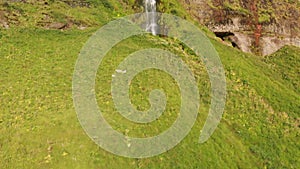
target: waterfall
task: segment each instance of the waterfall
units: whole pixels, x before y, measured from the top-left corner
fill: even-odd
[[[157,33],[157,25],[156,8],[156,0],[145,0],[145,5],[146,21],[146,31],[150,32],[154,35],[158,34]]]

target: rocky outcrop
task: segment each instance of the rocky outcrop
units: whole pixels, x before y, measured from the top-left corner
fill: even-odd
[[[9,28],[8,20],[6,16],[5,17],[5,12],[4,11],[0,11],[0,27],[7,28]]]
[[[0,29],[6,28],[7,29],[14,26],[25,27],[29,25],[34,27],[38,27],[42,28],[49,29],[63,30],[73,28],[77,28],[81,30],[85,29],[89,27],[88,23],[83,20],[77,19],[71,16],[69,16],[62,12],[55,11],[51,9],[51,3],[55,3],[50,0],[35,0],[31,1],[24,0],[20,1],[14,1],[0,2]],[[81,8],[87,8],[93,5],[83,0],[62,0],[60,1],[66,4],[65,8],[71,8],[76,7]],[[34,9],[39,12],[33,13],[29,10],[23,9],[22,4],[27,5],[27,6],[32,5]],[[28,22],[29,19],[32,22]]]
[[[285,45],[294,45],[300,47],[300,1],[268,0],[255,0],[251,1],[245,0],[185,0],[185,4],[186,8],[194,18],[196,18],[201,24],[205,25],[218,36],[225,41],[229,41],[229,43],[245,52],[249,52],[267,55],[276,51]],[[223,35],[229,35],[226,37]]]

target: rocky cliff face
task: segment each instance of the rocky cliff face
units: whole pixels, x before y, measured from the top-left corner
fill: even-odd
[[[184,3],[189,13],[201,23],[205,25],[210,29],[225,42],[246,52],[259,53],[257,54],[267,55],[274,52],[285,45],[294,45],[300,47],[300,0],[254,0],[250,1],[246,0],[185,0]]]
[[[210,29],[225,43],[240,49],[245,52],[267,55],[272,53],[285,45],[294,45],[300,47],[300,0],[175,0],[157,0],[158,8],[160,12],[168,12],[176,15],[180,15],[180,9],[184,6],[191,16]],[[78,28],[85,28],[88,22],[80,21],[76,21],[71,17],[64,16],[58,11],[54,12],[47,9],[52,0],[8,0],[0,2],[0,28],[8,28],[12,25],[20,25],[20,20],[27,20],[30,15],[12,4],[15,2],[19,2],[28,4],[32,3],[38,6],[41,14],[31,17],[37,24],[33,26],[40,26],[51,29],[62,29],[77,25]],[[90,7],[92,1],[82,0],[60,0],[63,4],[67,4],[71,6]],[[143,0],[120,0],[120,2],[127,4],[127,6],[143,6]],[[113,8],[106,0],[94,1],[101,4],[108,8]],[[178,6],[178,2],[182,2],[182,6]],[[161,4],[169,4],[164,6]]]

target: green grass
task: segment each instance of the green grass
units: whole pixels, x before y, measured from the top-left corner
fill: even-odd
[[[284,85],[285,85],[292,89],[299,94],[300,93],[300,89],[299,88],[300,84],[299,75],[300,69],[298,65],[300,61],[300,54],[299,56],[300,51],[299,48],[290,46],[285,46],[285,47],[281,49],[277,52],[271,55],[264,58],[264,63],[265,61],[268,65],[269,69],[271,69],[273,74],[275,74],[279,76],[275,78],[278,80],[281,80]]]
[[[88,16],[93,22],[98,23],[85,30],[72,29],[63,31],[57,30],[46,30],[33,26],[16,27],[6,30],[1,30],[0,51],[0,168],[252,168],[300,168],[298,157],[300,155],[299,130],[300,95],[299,90],[299,49],[294,47],[286,47],[274,54],[265,58],[246,54],[212,40],[220,56],[226,72],[227,82],[227,98],[225,111],[222,120],[212,137],[205,144],[198,144],[199,134],[207,115],[210,104],[210,84],[203,62],[187,50],[183,51],[182,44],[172,39],[161,38],[145,35],[132,37],[121,42],[110,51],[104,59],[97,72],[96,87],[98,105],[113,128],[129,136],[147,137],[155,135],[168,128],[177,116],[180,104],[180,93],[174,80],[164,72],[153,70],[143,72],[134,78],[130,87],[130,95],[133,103],[138,109],[143,110],[149,109],[148,96],[150,91],[155,88],[163,88],[168,98],[168,102],[166,110],[160,119],[151,123],[144,125],[132,123],[118,114],[114,107],[110,92],[111,75],[122,60],[131,53],[138,50],[151,47],[166,49],[180,56],[194,73],[199,88],[201,100],[198,119],[188,136],[178,145],[174,148],[161,155],[144,159],[132,159],[116,156],[98,147],[84,132],[78,121],[73,105],[72,94],[72,77],[75,64],[80,50],[87,40],[100,26],[114,17],[118,12],[108,9],[96,20],[94,12],[98,12],[101,5],[90,10],[85,8],[78,10],[69,8],[69,15],[81,21],[84,15]],[[114,6],[119,6],[115,1],[109,1]]]

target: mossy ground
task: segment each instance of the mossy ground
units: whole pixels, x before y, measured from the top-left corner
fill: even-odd
[[[193,72],[198,84],[201,99],[198,119],[188,136],[176,147],[165,153],[151,158],[141,159],[132,159],[116,156],[98,147],[84,132],[77,119],[72,100],[72,77],[75,64],[80,50],[87,40],[96,30],[109,21],[133,11],[128,12],[119,10],[123,4],[116,1],[107,1],[113,8],[107,8],[103,3],[90,8],[79,7],[73,8],[59,2],[50,4],[49,11],[57,11],[66,16],[79,20],[90,18],[90,27],[84,30],[79,30],[75,27],[67,30],[46,30],[34,24],[35,18],[41,15],[34,12],[38,5],[16,3],[12,5],[25,11],[24,16],[18,17],[21,21],[19,26],[14,26],[7,30],[1,29],[0,52],[0,168],[300,168],[298,156],[300,152],[299,131],[300,94],[299,89],[299,49],[294,47],[286,47],[271,56],[265,58],[243,53],[236,49],[225,46],[211,39],[219,54],[226,72],[227,82],[227,100],[224,115],[217,129],[210,139],[205,144],[198,144],[198,138],[210,105],[210,83],[203,62],[197,57],[183,49],[183,45],[172,39],[154,37],[149,35],[137,36],[124,40],[112,49],[107,55],[100,66],[97,74],[96,85],[97,100],[99,105],[103,110],[105,116],[114,128],[127,135],[144,137],[154,135],[169,127],[177,116],[180,95],[176,84],[172,78],[165,73],[159,71],[151,70],[141,73],[133,80],[130,91],[132,102],[136,107],[143,110],[149,107],[148,98],[149,92],[154,88],[163,88],[168,96],[168,106],[164,115],[158,121],[145,125],[137,125],[126,120],[116,112],[110,94],[111,74],[119,63],[129,54],[140,49],[152,47],[165,49],[180,55]],[[28,24],[22,23],[22,18],[28,18]],[[126,7],[132,9],[130,5]]]

